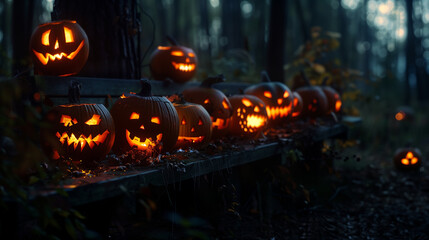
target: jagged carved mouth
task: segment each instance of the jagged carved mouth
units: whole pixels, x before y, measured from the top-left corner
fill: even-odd
[[[211,117],[212,123],[212,127],[213,129],[217,129],[219,130],[224,129],[228,127],[228,119],[226,120],[219,118],[217,118],[215,122],[213,119],[213,117]]]
[[[66,144],[69,146],[73,144],[75,150],[79,145],[82,152],[84,148],[87,144],[91,149],[96,145],[99,146],[97,145],[104,143],[105,140],[110,132],[107,129],[103,134],[99,134],[94,137],[93,138],[91,134],[87,137],[83,134],[82,134],[77,138],[73,133],[69,136],[65,131],[62,135],[58,132],[57,131],[56,135],[59,139],[59,140],[63,145]]]
[[[146,150],[149,148],[153,148],[159,144],[162,138],[162,134],[159,134],[157,135],[155,140],[151,138],[146,138],[143,142],[140,137],[134,136],[131,139],[131,135],[130,131],[126,130],[126,139],[130,147],[136,146],[139,150]]]
[[[176,70],[182,71],[185,72],[189,72],[195,70],[195,64],[190,64],[180,63],[172,62],[172,64]]]
[[[60,60],[64,57],[71,60],[75,58],[76,56],[84,46],[84,41],[82,41],[79,45],[76,50],[68,54],[64,53],[65,52],[58,53],[53,55],[49,53],[46,53],[45,55],[34,50],[33,51],[35,55],[43,65],[47,65],[50,59],[52,61]]]
[[[292,109],[292,101],[288,106],[280,107],[271,107],[267,106],[266,108],[268,117],[270,119],[282,118],[286,117],[291,113]]]
[[[179,136],[177,141],[180,142],[198,143],[202,142],[204,138],[204,136],[193,137],[189,137]]]

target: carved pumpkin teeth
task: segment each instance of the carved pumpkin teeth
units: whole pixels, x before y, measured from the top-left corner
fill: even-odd
[[[188,64],[172,62],[172,64],[176,70],[187,72],[190,72],[194,70],[195,68],[195,64]]]
[[[70,54],[62,53],[55,54],[53,55],[49,53],[47,53],[44,55],[34,50],[33,51],[35,55],[40,61],[43,65],[47,65],[50,59],[51,61],[60,60],[61,60],[63,56],[68,59],[73,60],[83,47],[84,45],[84,41],[81,41],[81,42],[75,51],[71,52]]]
[[[131,134],[127,129],[126,131],[126,139],[128,143],[131,147],[136,147],[140,150],[146,150],[149,148],[153,148],[157,146],[161,140],[162,138],[162,134],[158,134],[156,137],[156,141],[151,138],[146,138],[144,141],[140,138],[136,136],[132,136],[132,138],[131,139]]]
[[[286,117],[291,113],[292,109],[292,101],[288,106],[280,107],[271,107],[267,106],[266,108],[268,117],[269,119],[273,119]]]
[[[183,142],[187,141],[193,143],[199,143],[203,141],[204,137],[204,136],[193,137],[189,137],[179,136],[177,141],[181,141]]]
[[[103,134],[99,134],[93,138],[91,134],[87,137],[83,134],[82,134],[77,138],[73,133],[69,136],[65,131],[62,135],[59,132],[55,133],[59,140],[62,144],[67,144],[68,146],[73,145],[75,150],[80,144],[80,148],[82,152],[84,148],[87,144],[91,149],[95,146],[93,145],[98,145],[104,142],[110,132],[107,129]]]

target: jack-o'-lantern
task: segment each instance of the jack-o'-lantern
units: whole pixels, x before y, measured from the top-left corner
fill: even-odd
[[[155,80],[163,80],[169,78],[178,83],[183,83],[188,81],[195,75],[197,67],[198,62],[197,57],[195,53],[192,49],[179,45],[173,38],[167,38],[173,46],[158,46],[156,50],[152,53],[150,63],[150,68],[152,76]]]
[[[331,112],[330,111],[327,98],[325,94],[319,86],[311,86],[310,82],[303,72],[301,72],[302,78],[307,82],[307,86],[300,87],[296,91],[301,97],[303,101],[303,108],[302,113],[303,117],[307,117],[314,118],[326,115]]]
[[[225,81],[223,75],[217,75],[219,76],[211,77],[207,78],[200,86],[186,89],[182,92],[185,101],[199,104],[203,106],[211,116],[212,124],[212,130],[213,138],[224,136],[227,132],[230,119],[232,112],[232,107],[228,99],[223,92],[219,90],[212,87],[213,84]]]
[[[78,74],[85,64],[89,53],[89,44],[87,36],[84,31],[76,21],[63,20],[39,25],[32,34],[30,42],[30,49],[33,61],[35,74],[42,75],[68,76],[69,75]]]
[[[177,140],[175,148],[184,148],[189,147],[198,148],[204,146],[210,142],[212,133],[211,121],[210,116],[206,110],[199,104],[187,103],[183,101],[179,101],[177,102],[172,102],[178,114],[180,124],[178,140]]]
[[[301,97],[298,92],[293,92],[293,109],[292,116],[294,119],[299,117],[303,109],[303,101]]]
[[[45,139],[52,139],[54,142],[48,143],[53,159],[58,159],[71,160],[75,163],[85,165],[91,165],[94,161],[98,161],[105,157],[111,149],[115,138],[115,126],[111,115],[104,105],[100,104],[84,103],[76,103],[76,101],[71,101],[75,103],[55,106],[47,113],[46,120],[51,126],[48,131],[43,133]],[[79,94],[78,89],[76,92],[70,91],[73,94]],[[70,97],[70,99],[78,100],[78,97]]]
[[[264,70],[261,74],[263,82],[255,85],[250,86],[244,90],[245,94],[253,95],[257,97],[263,101],[266,107],[267,114],[269,119],[269,124],[273,126],[283,122],[286,120],[291,119],[293,106],[293,98],[291,90],[284,84],[280,82],[271,82],[269,76]]]
[[[329,86],[321,86],[322,91],[324,92],[327,98],[330,111],[330,112],[339,113],[341,109],[342,103],[339,93],[333,88]]]
[[[131,93],[129,94],[124,94],[115,102],[110,111],[115,122],[116,132],[116,139],[113,147],[113,151],[118,154],[126,152],[134,148],[145,152],[150,155],[171,150],[174,146],[177,140],[179,132],[179,119],[176,111],[172,103],[165,97],[152,96],[151,91],[151,86],[148,81],[142,81],[142,91],[138,94]]]
[[[252,95],[235,95],[228,98],[232,106],[233,114],[231,118],[230,131],[231,134],[245,136],[251,138],[257,138],[263,130],[267,127],[268,121],[268,117],[265,105],[263,101],[256,97]]]
[[[394,159],[394,163],[397,168],[401,170],[416,170],[421,167],[422,161],[422,156],[421,151],[417,148],[400,148],[395,152]]]

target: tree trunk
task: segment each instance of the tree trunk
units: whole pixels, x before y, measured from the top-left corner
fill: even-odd
[[[410,84],[410,78],[412,74],[415,74],[415,69],[416,71],[415,64],[416,55],[415,50],[415,40],[413,20],[413,1],[405,1],[406,3],[407,21],[407,27],[406,50],[406,55],[405,88],[405,102],[406,104],[410,104],[411,99],[410,95],[411,91]]]
[[[228,0],[226,1],[222,1],[222,28],[223,34],[227,39],[228,43],[226,47],[229,49],[236,48],[244,48],[244,38],[241,26],[242,26],[241,8],[240,6],[241,0]]]
[[[28,50],[29,43],[33,28],[33,16],[34,0],[16,0],[13,2],[12,29],[12,40],[13,54],[12,75],[18,74],[24,71],[29,68],[30,63],[29,48]]]
[[[286,12],[287,0],[271,0],[270,15],[269,35],[268,39],[267,58],[267,64],[266,68],[269,75],[272,81],[277,81],[284,82],[284,73],[283,69],[284,61],[285,40],[286,22]]]
[[[72,19],[77,21],[87,33],[90,47],[88,60],[86,64],[79,74],[80,76],[97,77],[120,78],[126,78],[137,79],[141,77],[140,72],[141,68],[140,55],[138,51],[137,39],[140,31],[139,27],[140,21],[136,16],[136,0],[76,0],[72,1],[66,0],[55,0],[52,16],[52,20],[68,19]]]

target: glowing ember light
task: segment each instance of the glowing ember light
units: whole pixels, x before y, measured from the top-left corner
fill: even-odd
[[[395,119],[399,121],[402,121],[405,117],[405,113],[401,111],[399,112],[395,115]]]

